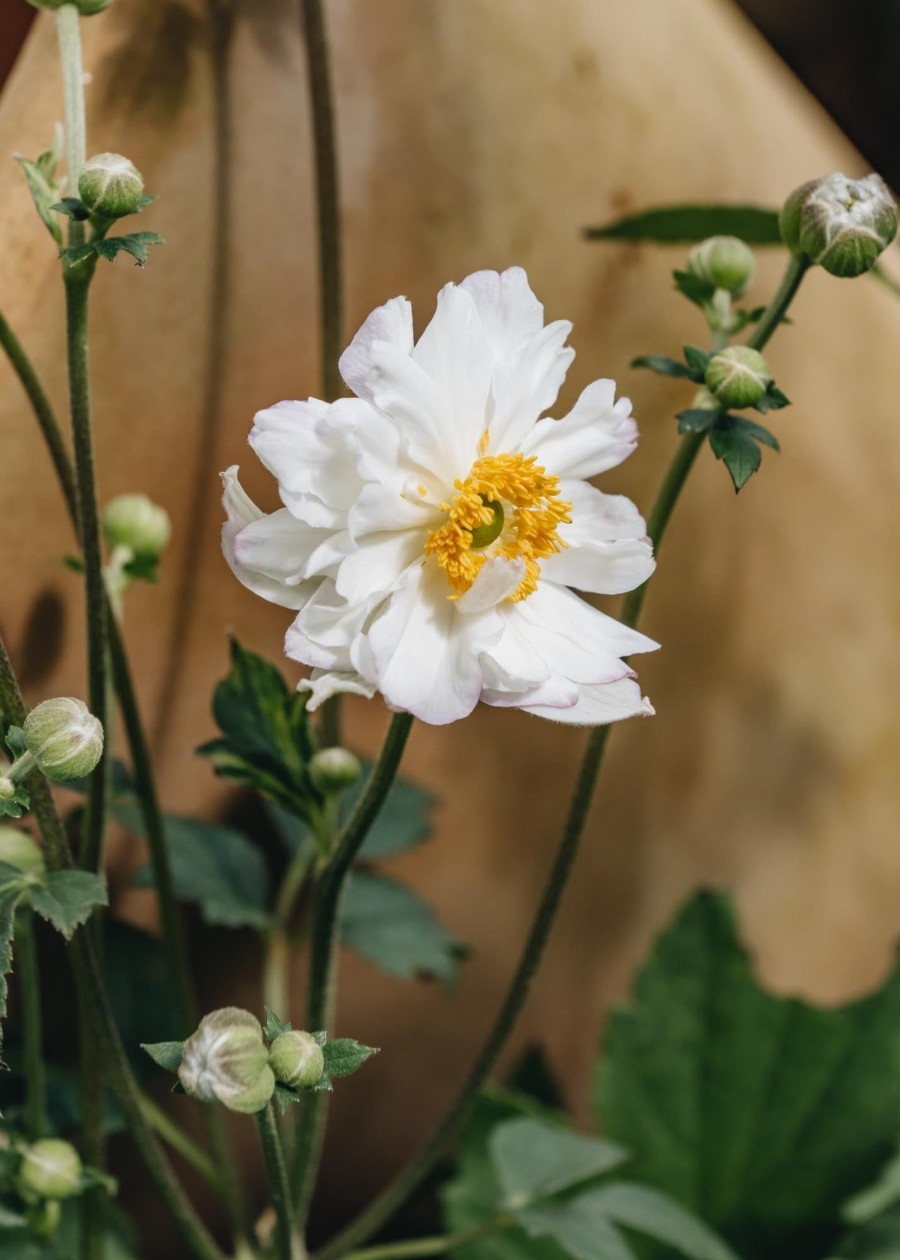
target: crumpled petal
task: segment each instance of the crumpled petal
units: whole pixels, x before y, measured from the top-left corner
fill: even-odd
[[[301,581],[302,563],[297,563],[308,545],[308,528],[292,519],[293,530],[279,512],[267,517],[253,502],[240,485],[237,465],[233,465],[222,474],[223,500],[226,516],[221,533],[223,553],[233,573],[247,588],[268,601],[292,609],[301,609],[317,589],[318,581]],[[249,536],[252,544],[242,550],[240,542]]]
[[[546,471],[565,479],[586,479],[608,470],[622,462],[635,448],[638,436],[637,425],[631,413],[630,399],[622,398],[615,402],[615,381],[599,379],[583,391],[573,409],[562,420],[545,419],[536,424],[521,446],[524,453],[534,455]]]

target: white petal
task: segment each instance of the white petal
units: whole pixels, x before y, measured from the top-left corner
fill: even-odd
[[[427,723],[442,725],[467,716],[477,704],[483,681],[478,652],[500,633],[500,618],[494,613],[461,617],[448,597],[445,577],[437,566],[423,564],[411,570],[403,587],[392,596],[384,612],[375,619],[368,633],[379,689],[392,708],[412,713]]]
[[[655,712],[648,699],[642,697],[638,683],[629,677],[608,684],[581,687],[578,702],[572,707],[561,708],[539,704],[522,706],[524,711],[559,722],[575,725],[596,726],[638,715],[647,716]]]
[[[306,705],[307,710],[314,711],[323,703],[334,695],[342,693],[358,694],[371,699],[376,691],[376,687],[354,672],[330,672],[322,670],[313,670],[309,679],[303,680],[298,684],[298,691],[311,693]]]
[[[395,476],[388,484],[372,481],[364,486],[355,505],[348,514],[348,526],[354,538],[360,540],[367,534],[401,530],[427,530],[435,527],[446,518],[435,501],[427,496],[417,493],[415,484],[405,484],[397,480]]]
[[[510,358],[543,328],[543,307],[530,288],[525,271],[520,267],[513,267],[501,273],[486,270],[470,274],[460,285],[472,298],[488,338],[498,358]]]
[[[529,689],[521,690],[494,689],[490,686],[486,669],[485,674],[485,686],[481,698],[482,702],[495,707],[512,708],[526,708],[532,712],[532,706],[538,705],[556,710],[570,708],[576,704],[579,698],[579,685],[557,676]]]
[[[511,559],[500,556],[487,558],[478,573],[472,586],[455,601],[457,610],[462,613],[478,613],[493,608],[514,593],[521,583],[525,575],[525,563],[521,558]]]
[[[413,322],[411,305],[405,297],[395,297],[371,313],[356,334],[339,361],[339,370],[348,387],[359,397],[372,401],[368,383],[372,367],[371,348],[375,341],[389,342],[408,356],[413,351]]]
[[[562,482],[560,496],[572,503],[572,523],[560,527],[560,536],[567,544],[566,548],[542,561],[542,580],[603,594],[619,594],[641,585],[652,573],[655,567],[651,541],[647,538],[645,522],[633,503],[623,496],[606,495],[584,482]]]
[[[523,450],[540,415],[554,404],[575,352],[564,345],[573,325],[567,321],[556,321],[540,331],[511,358],[496,363],[493,386],[495,409],[490,428],[490,451],[495,452]]]
[[[356,500],[360,487],[354,456],[348,448],[343,431],[330,423],[331,405],[312,399],[305,402],[283,402],[257,413],[249,441],[260,460],[278,480],[282,501],[299,518],[311,525],[337,526],[343,523],[347,511]],[[365,406],[356,400],[343,400],[358,408]]]
[[[237,466],[232,466],[222,474],[223,500],[227,518],[221,533],[222,548],[227,562],[235,575],[246,587],[263,598],[284,607],[295,609],[302,608],[315,590],[316,582],[298,583],[298,573],[291,562],[285,563],[283,539],[285,521],[280,512],[272,514],[279,519],[273,530],[269,523],[274,519],[261,512],[239,484]],[[262,562],[262,568],[238,558],[239,541],[250,529],[270,538],[270,545],[255,550],[256,562]],[[290,518],[295,530],[300,536],[307,527]],[[300,553],[302,546],[296,550],[288,543],[291,557]],[[271,544],[272,534],[278,538]]]
[[[353,552],[342,562],[336,580],[337,591],[347,600],[354,603],[368,600],[379,594],[385,597],[393,591],[409,566],[422,556],[427,535],[426,531],[407,530],[390,533],[370,534],[361,539]]]
[[[378,341],[372,345],[372,367],[369,379],[373,401],[392,420],[411,459],[440,478],[451,481],[462,473],[455,471],[453,421],[448,402],[430,375],[411,358],[386,342]]]
[[[439,292],[436,312],[413,350],[413,360],[428,373],[447,402],[452,430],[445,438],[445,447],[454,461],[449,470],[453,477],[465,476],[478,453],[478,442],[487,426],[488,406],[494,362],[494,354],[472,297],[462,288],[449,283]]]
[[[360,634],[369,611],[368,606],[350,604],[338,594],[332,581],[325,579],[319,585],[314,597],[306,604],[288,630],[285,637],[285,652],[288,657],[306,665],[328,670],[346,671],[351,669],[350,649],[353,639]]]
[[[523,453],[535,455],[538,462],[549,472],[564,478],[585,479],[620,464],[637,445],[637,425],[631,414],[631,402],[624,397],[614,402],[615,382],[602,379],[590,385],[583,391],[574,408],[562,420],[544,419],[539,422],[523,444]]]

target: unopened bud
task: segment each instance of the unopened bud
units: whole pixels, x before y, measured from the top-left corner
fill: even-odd
[[[303,1031],[288,1031],[275,1038],[270,1047],[269,1063],[278,1081],[299,1088],[313,1087],[321,1078],[324,1070],[324,1056],[322,1048],[310,1033]]]
[[[23,729],[24,741],[38,768],[46,777],[55,782],[65,782],[85,777],[93,771],[102,756],[104,738],[102,725],[81,700],[71,697],[58,697],[39,704],[26,718]]]
[[[357,781],[362,769],[359,759],[350,751],[340,747],[332,747],[318,751],[312,758],[309,764],[310,777],[314,786],[325,795],[342,791]]]
[[[0,862],[14,867],[24,874],[42,875],[45,868],[42,852],[27,832],[18,828],[0,824]]]
[[[269,1056],[260,1023],[250,1012],[234,1007],[227,1007],[213,1012],[202,1019],[196,1031],[184,1044],[178,1075],[182,1086],[189,1095],[206,1102],[217,1101],[232,1111],[248,1115],[262,1110],[270,1100],[275,1088],[275,1077],[268,1061]]]
[[[869,270],[896,235],[898,223],[897,206],[892,194],[878,174],[870,174],[859,180],[851,180],[839,172],[801,186],[787,199],[780,216],[781,237],[792,252],[804,256],[837,277],[854,277]]]
[[[62,1139],[41,1139],[26,1149],[17,1175],[17,1188],[26,1202],[42,1199],[65,1199],[76,1193],[80,1187],[82,1168],[81,1160],[77,1151],[71,1144]]]
[[[15,783],[7,774],[0,776],[0,799],[11,800],[16,796],[17,788]]]
[[[726,290],[733,298],[740,298],[747,290],[755,273],[755,258],[749,246],[737,237],[720,235],[708,238],[694,247],[688,257],[687,270],[699,278],[711,283],[715,288]]]
[[[102,524],[105,536],[110,545],[128,547],[137,557],[158,557],[168,544],[171,534],[171,523],[167,512],[142,493],[121,495],[111,500],[104,511]]]
[[[742,408],[754,405],[765,395],[771,379],[767,363],[759,352],[747,346],[737,345],[720,351],[711,358],[707,367],[705,379],[706,385],[719,403],[726,407]]]
[[[87,159],[79,177],[78,190],[82,201],[89,210],[106,219],[116,219],[133,214],[139,209],[144,190],[144,182],[140,173],[130,160],[119,154],[106,152]]]

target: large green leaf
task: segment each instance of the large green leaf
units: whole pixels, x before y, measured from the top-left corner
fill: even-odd
[[[459,958],[465,953],[465,947],[444,930],[432,910],[414,891],[394,880],[365,871],[357,871],[352,877],[344,897],[341,914],[341,935],[344,943],[390,974],[406,979],[416,976],[433,976],[451,985],[456,979]]]
[[[778,245],[782,244],[778,223],[778,210],[749,205],[708,205],[673,205],[655,208],[596,227],[586,229],[585,234],[589,239],[644,241],[660,244],[692,244],[714,235],[733,235],[755,245]]]
[[[431,830],[430,813],[436,802],[435,796],[424,787],[400,777],[392,785],[383,806],[371,828],[361,849],[360,856],[361,861],[376,861],[416,846],[428,838]],[[342,817],[347,818],[365,787],[370,766],[365,766],[363,775],[342,797],[341,807]]]
[[[29,900],[35,912],[54,926],[68,941],[77,927],[86,922],[95,908],[109,904],[105,876],[78,870],[59,870],[47,872],[42,882],[29,887]]]
[[[566,1203],[549,1203],[516,1213],[516,1217],[528,1235],[536,1239],[549,1238],[559,1245],[566,1255],[576,1260],[636,1260],[635,1254],[622,1234],[607,1218],[594,1210],[587,1195]]]
[[[895,1206],[848,1231],[833,1252],[835,1260],[896,1260],[900,1255],[900,1203]]]
[[[166,816],[164,822],[174,884],[178,897],[197,904],[204,920],[212,926],[265,928],[270,925],[268,875],[264,857],[243,834],[227,826],[176,816]],[[138,871],[134,881],[137,886],[152,886],[153,878],[150,866],[145,866]],[[136,825],[139,820],[128,811],[123,813]]]
[[[496,1127],[490,1136],[489,1149],[504,1203],[508,1205],[528,1199],[553,1195],[621,1165],[629,1158],[628,1153],[615,1144],[532,1117],[519,1117]]]
[[[7,976],[12,967],[13,959],[13,935],[16,907],[28,885],[28,881],[19,869],[8,864],[0,862],[0,1022],[6,1017],[8,991]],[[0,1027],[0,1048],[2,1048],[2,1027]]]
[[[896,969],[884,986],[869,998],[832,1010],[769,994],[755,980],[748,956],[738,940],[728,899],[703,893],[690,902],[658,942],[638,978],[633,1002],[612,1015],[596,1080],[596,1108],[605,1133],[635,1153],[633,1177],[669,1193],[731,1240],[745,1260],[821,1260],[840,1234],[840,1202],[870,1182],[891,1152],[900,1122],[900,974]]]
[[[137,1070],[146,1071],[150,1065],[141,1049],[141,1043],[156,1042],[176,1037],[186,1031],[179,1026],[164,950],[158,938],[131,924],[108,917],[104,921],[103,968],[106,992],[125,1049]]]

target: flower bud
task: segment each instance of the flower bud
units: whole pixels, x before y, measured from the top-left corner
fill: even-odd
[[[771,379],[767,363],[759,352],[747,346],[737,345],[720,351],[711,358],[707,367],[705,381],[708,388],[720,404],[726,407],[740,408],[754,405],[764,396]]]
[[[322,1048],[310,1033],[303,1031],[288,1031],[275,1038],[270,1047],[269,1063],[278,1081],[299,1088],[308,1088],[319,1082],[324,1070],[324,1056]]]
[[[35,8],[50,10],[59,10],[64,4],[73,3],[81,16],[90,16],[100,12],[110,4],[113,0],[28,0]]]
[[[853,277],[870,270],[881,253],[893,241],[898,225],[897,206],[892,194],[878,175],[872,173],[860,180],[851,180],[839,172],[803,185],[790,195],[781,212],[780,225],[783,241],[793,253],[807,257],[834,276]]]
[[[144,190],[144,182],[140,173],[130,160],[119,154],[106,152],[96,155],[87,160],[79,176],[78,189],[82,201],[89,210],[106,219],[116,219],[133,214],[139,209]]]
[[[256,1113],[265,1107],[274,1092],[275,1078],[268,1061],[269,1055],[259,1021],[247,1011],[233,1007],[227,1007],[213,1012],[202,1019],[195,1033],[184,1043],[181,1064],[178,1071],[179,1081],[188,1094],[204,1102],[217,1101],[230,1110],[244,1114]]]
[[[41,876],[45,868],[42,852],[27,832],[15,827],[0,824],[0,862],[14,867],[24,874]]]
[[[0,775],[0,799],[11,800],[16,796],[17,788],[15,782],[9,777],[5,775]]]
[[[168,544],[171,533],[170,519],[166,510],[155,504],[143,493],[117,495],[105,508],[102,524],[105,536],[110,546],[124,546],[129,548],[135,556],[154,558],[159,556]]]
[[[64,1199],[76,1193],[80,1186],[82,1166],[78,1151],[69,1143],[60,1139],[42,1139],[27,1147],[18,1172],[17,1187],[23,1199],[28,1203],[38,1199]]]
[[[342,791],[357,781],[362,769],[359,759],[350,751],[340,747],[332,747],[318,751],[312,758],[309,764],[310,777],[314,786],[325,795]]]
[[[48,778],[55,782],[65,782],[87,776],[93,771],[102,756],[104,737],[102,725],[81,700],[71,697],[58,697],[39,704],[26,718],[23,729],[24,741],[38,768]]]
[[[720,235],[711,237],[695,246],[690,252],[687,263],[687,270],[694,275],[729,293],[733,298],[740,298],[746,292],[755,274],[755,258],[749,246],[737,237]]]

